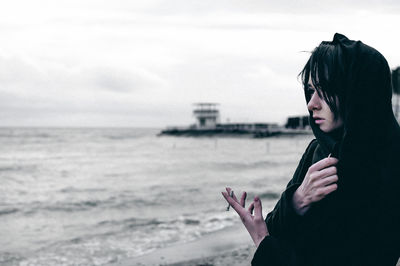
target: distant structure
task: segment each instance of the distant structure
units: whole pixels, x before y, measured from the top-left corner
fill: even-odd
[[[310,127],[309,120],[309,116],[291,116],[293,117],[288,117],[285,127],[287,129],[309,129]]]
[[[196,127],[200,129],[215,128],[220,119],[219,115],[219,111],[217,108],[218,103],[195,103],[196,108],[193,110],[193,114],[196,118],[197,120]]]
[[[258,138],[268,137],[276,135],[291,135],[308,134],[313,133],[308,126],[308,116],[300,117],[293,117],[289,118],[285,128],[275,123],[220,123],[220,113],[217,107],[219,103],[195,103],[194,106],[193,114],[196,119],[196,124],[186,127],[170,127],[161,131],[159,135],[188,136],[248,136]]]

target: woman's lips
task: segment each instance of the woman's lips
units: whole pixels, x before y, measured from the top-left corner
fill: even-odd
[[[318,118],[316,118],[315,121],[316,124],[320,124],[323,123],[324,119]]]

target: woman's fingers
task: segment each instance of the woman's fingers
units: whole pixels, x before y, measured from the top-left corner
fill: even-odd
[[[311,204],[319,201],[329,194],[336,190],[337,186],[336,182],[338,181],[337,169],[336,164],[340,161],[336,158],[330,156],[315,163],[309,167],[305,177],[300,186],[296,191],[293,198],[294,199],[293,203],[297,213],[302,215],[309,209]]]
[[[227,187],[225,192],[221,192],[224,198],[239,215],[242,219],[243,222],[248,219],[252,216],[254,211],[254,218],[257,218],[262,219],[262,206],[261,201],[258,196],[255,197],[253,202],[251,203],[246,212],[245,205],[245,201],[247,196],[247,192],[243,192],[239,203],[234,195],[232,197],[232,189],[228,187]]]
[[[238,204],[239,202],[236,197],[234,193],[230,187],[226,187],[226,191],[228,192],[228,195],[232,195],[232,197]]]
[[[241,197],[240,204],[244,209],[245,207],[245,202],[247,195],[247,193],[245,192],[243,192]]]
[[[245,211],[243,207],[236,201],[226,192],[221,192],[223,196],[226,200],[237,213],[241,216]]]
[[[230,187],[226,187],[226,192],[227,190],[228,195],[232,195],[233,200],[239,204],[244,208],[245,206],[245,202],[247,195],[246,191],[245,193],[244,191],[241,197],[240,202],[238,200],[236,196]]]
[[[332,166],[325,168],[319,171],[319,175],[322,177],[330,176],[333,175],[337,174],[337,170],[336,166]]]
[[[337,164],[339,160],[338,159],[333,157],[328,157],[330,158],[325,158],[321,160],[310,166],[309,171],[312,172],[321,170],[330,166],[333,165]]]
[[[249,205],[248,210],[249,212],[252,216],[254,209],[254,202],[253,202]]]
[[[338,176],[336,175],[331,175],[333,176],[329,176],[325,178],[323,178],[317,181],[315,184],[316,187],[322,187],[327,186],[333,183],[336,183],[338,180]]]
[[[254,215],[255,219],[262,219],[262,206],[261,201],[257,195],[254,199]]]
[[[332,184],[323,188],[321,188],[321,194],[325,196],[331,193],[337,189],[337,184],[335,183],[336,184]]]
[[[234,199],[227,193],[229,192],[221,192],[224,197],[229,204],[233,207],[234,203],[238,204],[234,201]]]
[[[230,196],[227,192],[221,192],[221,193],[225,199],[233,209],[237,212],[236,207],[235,209],[235,204],[237,204]]]

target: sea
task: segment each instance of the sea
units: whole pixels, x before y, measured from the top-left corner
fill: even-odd
[[[307,135],[258,139],[246,137],[185,137],[157,136],[159,129],[117,128],[0,128],[0,265],[108,265],[127,259],[132,259],[175,244],[193,241],[241,223],[235,211],[226,211],[227,204],[220,193],[229,185],[239,197],[244,190],[248,193],[250,200],[257,194],[262,199],[264,215],[271,210],[293,174],[302,154],[313,136]]]

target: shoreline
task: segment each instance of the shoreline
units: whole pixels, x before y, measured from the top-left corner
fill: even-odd
[[[249,265],[256,249],[248,233],[242,224],[238,224],[231,227],[226,228],[216,232],[205,235],[199,239],[191,242],[177,244],[162,248],[147,254],[136,257],[123,260],[112,265],[126,266],[130,265],[135,266],[157,266],[162,265],[166,266],[201,265],[225,265],[240,266]]]
[[[251,261],[254,254],[253,246],[249,246],[226,252],[221,254],[207,257],[194,259],[188,261],[184,261],[170,264],[161,264],[164,266],[227,266],[225,265],[234,266],[247,266],[251,265]]]

